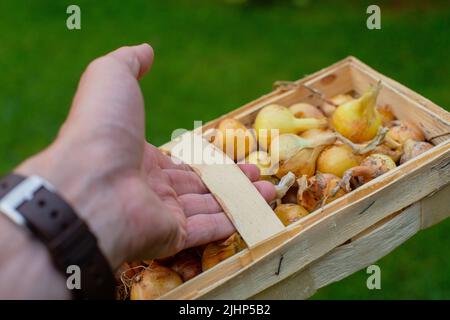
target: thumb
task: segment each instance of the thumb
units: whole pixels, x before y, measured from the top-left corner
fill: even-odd
[[[138,46],[122,47],[91,62],[82,76],[68,117],[60,132],[61,136],[70,130],[75,135],[80,135],[80,130],[88,133],[104,124],[110,128],[125,129],[135,136],[144,137],[144,104],[142,94],[137,79],[141,78],[150,68],[153,62],[153,49],[147,43]]]

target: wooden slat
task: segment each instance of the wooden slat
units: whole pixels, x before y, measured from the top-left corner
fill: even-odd
[[[226,156],[223,152],[194,133],[188,132],[178,139],[176,143],[171,146],[169,151],[174,156],[191,166],[198,174],[204,183],[209,189],[221,206],[248,246],[252,248],[261,242],[274,236],[284,230],[284,226],[274,213],[271,208],[246,176],[232,160]],[[191,147],[195,145],[195,150]]]
[[[400,213],[385,220],[375,228],[371,227],[369,232],[364,231],[360,236],[356,236],[352,242],[336,248],[304,269],[254,296],[250,299],[305,299],[311,296],[319,289],[344,278],[374,263],[391,252],[422,229],[427,228],[449,217],[450,213],[450,184],[404,210]]]

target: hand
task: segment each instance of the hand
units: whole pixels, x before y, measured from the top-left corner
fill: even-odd
[[[234,232],[234,228],[218,204],[197,175],[186,165],[175,164],[155,147],[145,142],[144,104],[138,81],[151,67],[153,60],[153,50],[148,44],[121,48],[92,62],[82,76],[68,117],[55,140],[47,149],[20,165],[16,171],[25,175],[37,174],[51,182],[85,220],[99,240],[99,244],[114,269],[125,260],[171,255],[185,248],[224,238]],[[275,197],[275,189],[269,182],[253,182],[268,202]],[[259,172],[255,166],[245,164],[242,168],[251,181],[259,180]]]

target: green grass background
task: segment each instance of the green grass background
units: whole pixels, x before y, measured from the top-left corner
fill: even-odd
[[[53,138],[66,115],[80,75],[90,60],[119,46],[144,42],[150,42],[155,50],[155,62],[152,71],[141,83],[146,102],[147,138],[157,145],[169,140],[174,128],[192,128],[193,120],[210,120],[269,91],[274,80],[294,80],[327,66],[348,55],[354,55],[381,72],[395,79],[444,107],[450,107],[450,6],[448,1],[376,1],[381,8],[382,29],[370,31],[366,27],[366,7],[374,1],[310,1],[306,0],[280,1],[182,1],[164,0],[102,1],[2,0],[0,6],[0,172],[6,172],[24,159],[46,146]],[[367,274],[363,271],[319,291],[313,298],[322,299],[420,299],[450,298],[450,221],[446,221],[419,234],[379,262],[382,272],[382,290],[369,291],[366,287]],[[66,27],[66,6],[77,3],[82,10],[82,31],[69,31]]]

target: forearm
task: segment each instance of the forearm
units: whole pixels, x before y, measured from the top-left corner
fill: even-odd
[[[1,214],[0,215],[0,299],[70,299],[71,296],[63,276],[54,267],[47,250],[27,229],[18,227]]]

